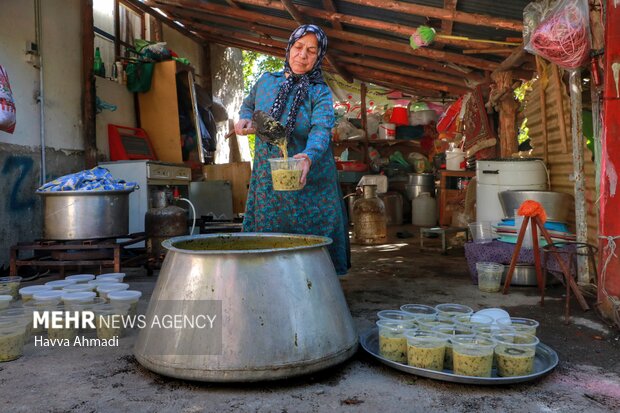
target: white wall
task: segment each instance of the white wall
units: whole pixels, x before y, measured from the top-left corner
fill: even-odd
[[[58,149],[83,149],[83,143],[80,136],[81,126],[81,68],[80,13],[79,0],[41,0],[41,13],[43,17],[41,53],[43,58],[45,105],[45,130],[47,146]],[[14,94],[17,113],[17,124],[13,136],[0,131],[0,142],[32,146],[39,146],[39,107],[35,100],[39,92],[39,70],[26,63],[24,55],[27,41],[35,42],[34,1],[2,0],[0,16],[0,62],[7,70]]]

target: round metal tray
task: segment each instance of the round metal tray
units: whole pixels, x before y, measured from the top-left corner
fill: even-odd
[[[559,361],[557,353],[547,345],[541,343],[537,346],[534,364],[534,373],[526,376],[508,377],[501,377],[497,376],[496,369],[493,369],[491,377],[475,377],[453,374],[452,370],[446,369],[442,371],[435,371],[411,366],[392,361],[385,358],[379,354],[378,331],[375,326],[366,332],[360,335],[360,344],[366,351],[383,363],[398,370],[409,373],[433,379],[465,384],[498,385],[509,384],[530,381],[543,377],[552,371],[557,365]]]

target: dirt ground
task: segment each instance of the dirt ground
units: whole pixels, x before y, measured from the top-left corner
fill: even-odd
[[[28,344],[23,357],[15,361],[0,364],[0,412],[89,412],[93,411],[112,412],[302,412],[345,411],[504,412],[611,412],[620,410],[620,334],[600,321],[594,312],[582,312],[574,302],[572,324],[563,324],[563,287],[548,288],[544,309],[537,305],[539,299],[536,288],[512,287],[508,296],[497,293],[482,293],[471,283],[462,249],[452,250],[447,257],[431,252],[420,252],[418,237],[405,239],[394,238],[390,244],[372,247],[353,246],[353,270],[341,282],[358,330],[362,332],[374,324],[376,311],[397,307],[405,303],[421,303],[433,305],[446,302],[459,302],[477,308],[502,307],[515,316],[534,318],[540,321],[539,338],[558,352],[560,361],[558,368],[546,377],[531,383],[494,387],[455,384],[418,377],[386,367],[360,349],[349,361],[321,373],[286,381],[251,384],[225,385],[180,381],[155,374],[141,367],[131,353],[135,334],[120,339],[119,348],[35,348],[33,343]],[[144,310],[157,277],[147,277],[143,269],[127,269],[127,283],[145,293],[140,305]]]

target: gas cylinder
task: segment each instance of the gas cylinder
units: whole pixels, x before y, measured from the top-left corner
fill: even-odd
[[[157,259],[167,251],[160,245],[164,240],[169,238],[188,234],[187,223],[187,215],[185,210],[179,207],[168,204],[167,193],[164,191],[157,190],[152,192],[152,208],[147,211],[145,215],[145,231],[147,238],[147,254],[151,257]]]
[[[354,242],[365,245],[372,245],[385,243],[387,239],[387,222],[384,202],[376,196],[377,185],[363,185],[363,197],[355,201],[353,208],[354,234]]]

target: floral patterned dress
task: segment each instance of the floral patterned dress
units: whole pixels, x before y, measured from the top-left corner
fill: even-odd
[[[273,191],[270,168],[268,159],[283,157],[279,149],[256,138],[256,143],[253,168],[243,226],[245,232],[267,232],[318,235],[331,238],[333,243],[327,247],[338,275],[344,275],[350,267],[350,251],[345,207],[339,185],[335,163],[331,148],[331,129],[335,122],[331,93],[325,84],[315,84],[310,86],[307,96],[299,110],[295,128],[288,145],[289,156],[302,152],[308,155],[312,162],[304,189],[297,191]],[[280,86],[285,81],[284,72],[263,74],[244,101],[239,113],[241,119],[251,119],[254,110],[270,111]],[[293,101],[294,93],[290,93],[286,108],[280,122],[286,124],[289,109]]]

